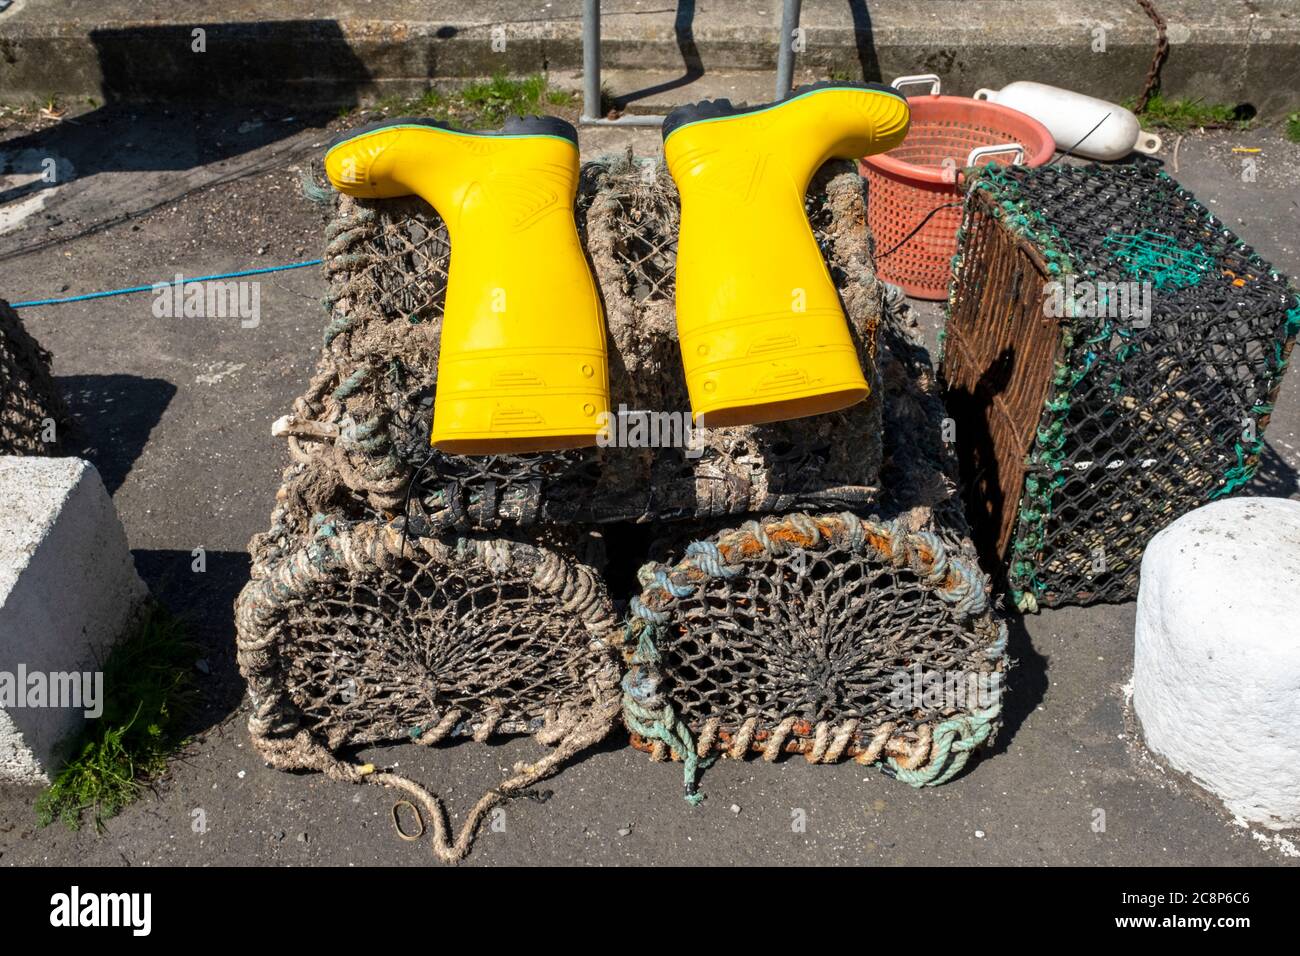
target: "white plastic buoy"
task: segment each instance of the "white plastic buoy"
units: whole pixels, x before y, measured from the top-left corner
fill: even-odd
[[[1273,498],[1236,498],[1208,504],[1179,519],[1154,537],[1143,554],[1137,612],[1132,701],[1148,747],[1155,753],[1220,797],[1231,812],[1248,821],[1279,829],[1300,823],[1300,502]]]
[[[973,98],[985,100],[1023,112],[1042,123],[1052,134],[1058,148],[1086,158],[1108,161],[1121,159],[1135,150],[1149,154],[1158,152],[1163,142],[1156,134],[1141,130],[1138,119],[1131,111],[1111,102],[1051,85],[1028,81],[1015,81],[999,90],[979,89]]]

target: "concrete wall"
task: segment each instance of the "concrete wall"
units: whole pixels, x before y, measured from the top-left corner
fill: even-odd
[[[0,18],[0,98],[26,103],[53,93],[102,99],[177,98],[352,104],[388,92],[412,93],[441,78],[581,69],[581,1],[555,0],[547,4],[483,0],[436,4],[404,0],[331,4],[329,16],[309,0],[229,5],[209,0],[176,6],[159,0],[97,0],[93,3],[22,0]],[[822,78],[832,72],[873,80],[918,72],[939,72],[955,94],[1030,78],[1117,100],[1138,94],[1155,46],[1156,28],[1135,2],[1115,0],[811,0],[803,4],[804,43],[799,65]],[[1162,77],[1167,93],[1219,103],[1249,103],[1270,114],[1300,107],[1300,4],[1293,0],[1161,0],[1156,5],[1168,22],[1171,49]],[[697,4],[604,5],[602,64],[606,70],[653,71],[672,79],[693,65],[711,75],[774,70],[781,0],[701,0]],[[193,53],[192,30],[205,29],[206,51]],[[1102,30],[1106,52],[1093,51]],[[682,103],[692,99],[688,86],[681,88]]]

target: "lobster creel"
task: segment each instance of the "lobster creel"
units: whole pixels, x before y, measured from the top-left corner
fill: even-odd
[[[0,455],[58,455],[65,427],[70,424],[70,416],[50,372],[51,356],[25,329],[16,311],[0,299]]]
[[[684,761],[687,799],[697,800],[696,774],[719,753],[738,758],[753,750],[771,762],[783,753],[801,753],[813,764],[851,758],[867,765],[882,760],[894,775],[915,786],[944,784],[963,768],[973,750],[993,737],[1001,710],[1001,683],[1006,664],[1007,627],[989,609],[985,576],[966,555],[950,550],[934,532],[909,531],[905,521],[881,522],[846,513],[762,518],[691,544],[677,565],[647,564],[640,573],[644,589],[632,602],[624,646],[628,669],[623,680],[623,715],[637,746]]]
[[[255,540],[253,578],[237,600],[238,660],[254,703],[249,725],[254,744],[269,764],[280,769],[313,769],[347,782],[374,782],[396,787],[420,802],[432,823],[434,852],[446,862],[463,858],[483,817],[497,804],[556,772],[567,759],[604,738],[617,720],[619,669],[612,641],[614,611],[597,570],[559,547],[497,537],[405,537],[399,528],[378,518],[353,522],[317,514],[311,520],[312,533],[289,544],[268,535]],[[478,742],[504,734],[529,734],[553,749],[480,798],[453,839],[439,798],[409,779],[340,757],[343,748],[404,740],[427,746],[466,737]]]
[[[1265,453],[1264,436],[1300,327],[1300,298],[1291,283],[1155,163],[1146,160],[1124,165],[984,168],[968,180],[958,254],[954,259],[942,372],[952,410],[975,536],[988,567],[1004,564],[1012,598],[1020,609],[1123,601],[1136,597],[1142,552],[1153,536],[1180,516],[1210,501],[1237,493],[1253,478]]]
[[[400,513],[412,475],[417,477],[411,502],[432,533],[451,528],[461,530],[708,518],[735,514],[860,507],[878,493],[882,414],[875,361],[879,298],[869,256],[862,182],[848,163],[828,163],[815,178],[806,199],[811,223],[842,299],[861,365],[873,390],[868,399],[838,413],[760,426],[692,430],[678,341],[673,303],[678,197],[667,171],[618,156],[583,168],[577,215],[609,321],[611,440],[602,447],[554,453],[468,457],[428,451],[450,247],[445,225],[428,205],[418,200],[359,201],[343,197],[327,232],[325,267],[330,282],[329,313],[318,370],[309,388],[277,426],[298,458],[318,452],[329,455],[345,484],[378,512]]]

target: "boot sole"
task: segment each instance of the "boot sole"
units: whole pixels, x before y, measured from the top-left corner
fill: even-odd
[[[434,119],[417,117],[399,118],[374,122],[338,134],[327,145],[326,154],[338,147],[376,132],[397,128],[425,129],[463,136],[507,138],[543,137],[563,139],[578,147],[578,138],[576,128],[565,120],[550,116],[534,116],[530,117],[513,117],[505,122],[502,130],[496,131],[464,130]]]
[[[697,123],[720,120],[756,113],[776,108],[810,95],[828,91],[872,92],[890,95],[906,102],[906,97],[890,86],[876,83],[840,83],[825,81],[799,87],[784,99],[771,103],[752,106],[732,104],[729,99],[708,100],[674,109],[665,119],[662,128],[662,137],[665,142],[677,130]]]

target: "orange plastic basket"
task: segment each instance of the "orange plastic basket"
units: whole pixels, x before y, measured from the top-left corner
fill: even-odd
[[[962,168],[989,160],[1005,164],[1021,162],[1032,167],[1045,165],[1056,151],[1052,134],[1040,122],[1016,110],[985,101],[939,94],[939,77],[928,75],[895,79],[894,87],[923,82],[932,85],[929,95],[909,97],[911,120],[909,134],[900,146],[888,152],[863,158],[858,165],[868,184],[868,217],[878,255],[892,251],[933,209],[959,200],[958,179]],[[878,275],[917,299],[946,300],[962,207],[954,205],[939,210],[913,237],[877,263]]]

